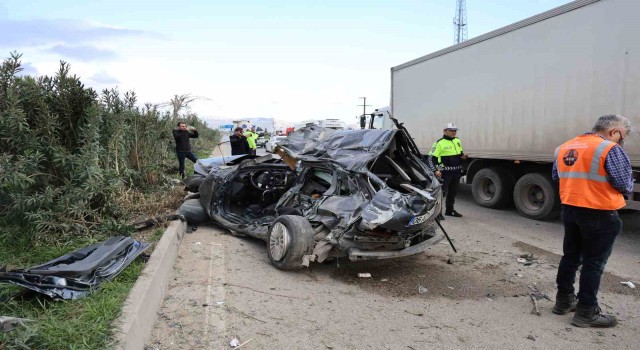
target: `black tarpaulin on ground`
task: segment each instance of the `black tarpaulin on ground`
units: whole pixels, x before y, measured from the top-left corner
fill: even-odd
[[[77,250],[38,266],[27,269],[19,269],[0,273],[0,282],[14,284],[49,296],[54,299],[77,299],[85,296],[97,288],[104,282],[112,279],[128,266],[133,260],[149,247],[149,243],[143,243],[128,237],[121,236],[111,238],[101,243],[97,243]]]

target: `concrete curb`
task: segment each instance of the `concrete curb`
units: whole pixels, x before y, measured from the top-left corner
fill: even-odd
[[[158,311],[163,301],[170,276],[178,253],[178,249],[186,231],[187,223],[182,221],[173,221],[166,230],[154,250],[150,258],[124,303],[121,316],[116,320],[114,334],[117,349],[144,349],[155,323]]]

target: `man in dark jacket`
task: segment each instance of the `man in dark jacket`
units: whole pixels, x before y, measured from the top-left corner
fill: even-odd
[[[232,155],[252,154],[248,142],[247,137],[243,135],[243,130],[241,127],[237,127],[234,134],[230,136],[231,152]]]
[[[176,153],[178,158],[179,164],[179,171],[180,175],[184,180],[185,174],[185,158],[191,159],[190,160],[195,163],[197,161],[197,157],[191,152],[190,138],[198,138],[198,132],[195,127],[190,127],[188,129],[186,123],[180,121],[177,125],[177,129],[173,129],[173,134],[176,144]]]
[[[446,205],[445,216],[462,217],[454,208],[455,199],[462,174],[463,167],[462,160],[468,158],[463,152],[463,148],[459,139],[456,137],[458,128],[454,123],[448,123],[443,130],[444,136],[435,142],[429,155],[428,164],[437,177],[441,179],[442,183],[443,194],[446,198]],[[441,214],[439,219],[445,219]]]

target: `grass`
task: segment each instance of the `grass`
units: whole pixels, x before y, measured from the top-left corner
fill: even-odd
[[[144,263],[138,258],[112,281],[106,282],[96,291],[89,296],[78,300],[60,301],[53,301],[43,296],[37,295],[30,298],[22,298],[16,295],[22,288],[10,286],[0,286],[0,299],[4,301],[0,305],[0,314],[10,316],[30,319],[26,326],[7,333],[0,333],[0,349],[104,349],[112,346],[111,333],[112,323],[120,314],[121,307],[131,288],[144,267]]]

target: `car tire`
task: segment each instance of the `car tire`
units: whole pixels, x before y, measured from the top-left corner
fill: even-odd
[[[272,265],[277,268],[283,270],[295,270],[303,267],[303,256],[312,254],[314,246],[314,231],[306,218],[300,216],[288,215],[284,215],[277,218],[272,224],[268,233],[267,245],[268,257]]]
[[[513,193],[513,197],[515,205],[521,215],[534,220],[548,220],[556,218],[560,212],[560,201],[556,190],[550,178],[541,173],[530,173],[523,176],[516,182]]]
[[[477,204],[484,207],[491,208],[501,208],[507,205],[512,198],[514,185],[513,180],[509,173],[506,169],[499,167],[482,168],[473,178],[472,183],[472,195]]]
[[[201,224],[210,222],[211,220],[207,214],[206,210],[203,207],[199,198],[195,198],[193,199],[189,199],[184,201],[177,211],[177,214],[184,216],[188,224]]]

